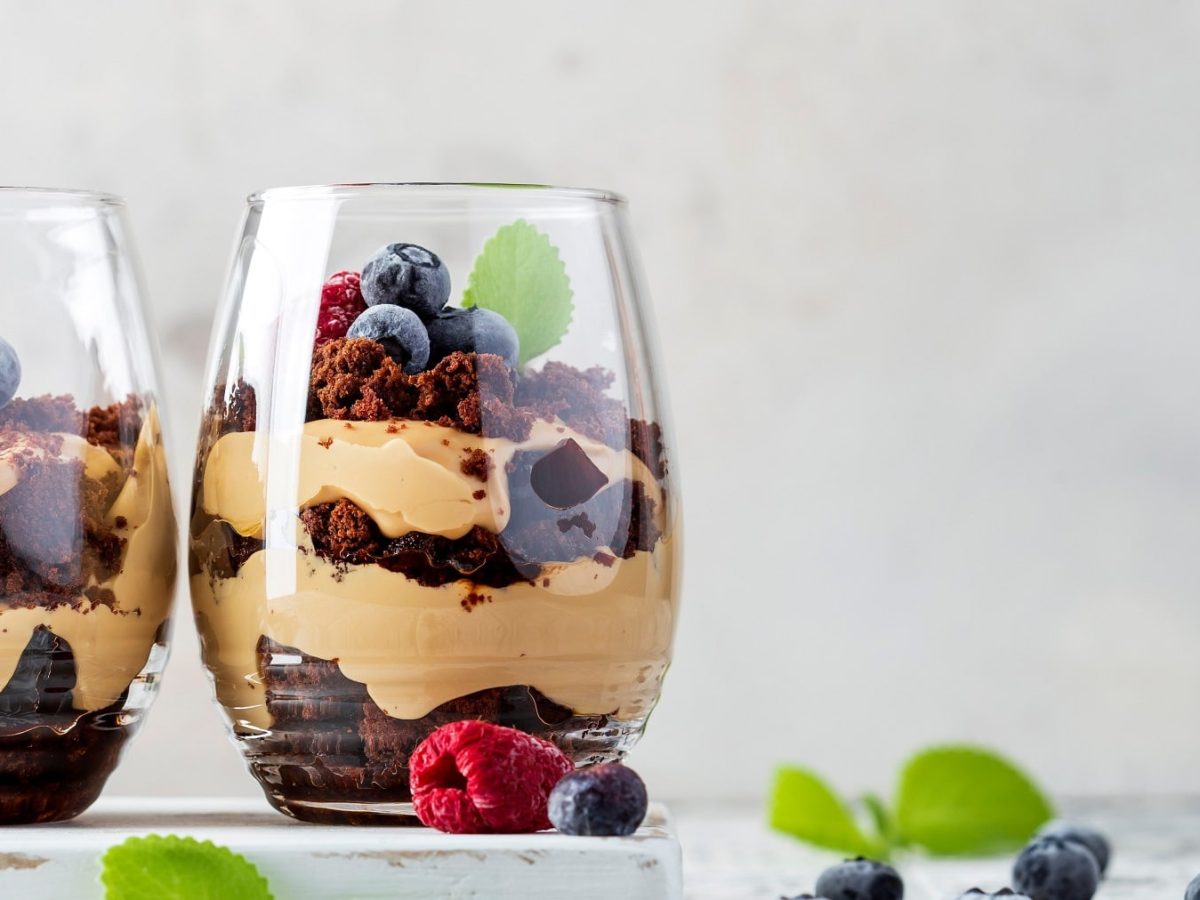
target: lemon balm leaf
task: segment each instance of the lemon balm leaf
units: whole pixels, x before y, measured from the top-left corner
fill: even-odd
[[[573,292],[558,250],[545,234],[525,220],[521,219],[499,229],[487,242],[475,262],[462,297],[463,307],[476,306],[494,311],[505,318],[517,333],[520,345],[519,364],[523,365],[558,344],[569,330],[573,314]]]
[[[171,835],[149,835],[131,838],[109,849],[102,858],[101,880],[106,890],[106,900],[273,900],[267,881],[253,864],[230,849],[205,841]]]
[[[926,749],[909,760],[901,772],[894,805],[895,829],[902,840],[939,855],[965,855],[999,853],[1020,849],[1053,814],[1053,807],[1032,779],[1004,757],[983,748],[951,745]]]
[[[822,779],[810,771],[792,766],[781,766],[776,772],[769,806],[769,823],[772,828],[820,847],[844,853],[878,858],[886,856],[886,849],[881,842],[864,834],[860,828],[850,808]]]

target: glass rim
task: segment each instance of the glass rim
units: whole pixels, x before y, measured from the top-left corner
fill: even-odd
[[[13,205],[21,200],[34,201],[43,206],[66,205],[93,206],[109,206],[122,207],[126,204],[120,196],[106,192],[87,189],[29,186],[18,186],[0,185],[0,206]]]
[[[458,194],[513,192],[552,202],[561,201],[588,201],[620,206],[626,205],[626,198],[617,192],[605,189],[558,186],[546,184],[510,182],[352,182],[274,187],[258,190],[248,195],[246,203],[251,206],[259,206],[270,200],[315,200],[348,199],[362,195],[382,195],[448,197]]]

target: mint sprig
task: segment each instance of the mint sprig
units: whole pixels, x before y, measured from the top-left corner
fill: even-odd
[[[769,813],[769,822],[772,827],[820,847],[848,854],[869,856],[879,858],[886,855],[886,847],[882,841],[866,835],[860,828],[851,810],[820,777],[807,770],[791,766],[782,766],[776,772]]]
[[[151,834],[144,837],[133,837],[107,850],[101,860],[102,866],[101,880],[106,889],[105,900],[273,900],[268,883],[255,866],[242,856],[225,847],[187,837]]]
[[[789,765],[778,769],[768,809],[771,827],[816,845],[844,853],[886,858],[896,849],[912,845],[935,855],[977,855],[1009,852],[1022,846],[1055,813],[1042,791],[1016,765],[995,752],[976,747],[953,745],[929,748],[913,756],[902,769],[891,810],[879,796],[868,794],[860,800],[866,822],[860,823],[854,808],[836,795],[817,775]]]
[[[902,770],[895,800],[896,828],[910,841],[937,855],[1003,853],[1021,848],[1041,825],[1053,817],[1051,804],[1031,779],[1011,762],[991,752],[964,746],[933,747],[911,758]]]
[[[517,333],[520,346],[518,363],[522,366],[559,343],[569,328],[573,315],[572,288],[559,252],[546,235],[528,222],[521,219],[499,229],[486,243],[476,260],[462,298],[463,307],[479,306],[504,316]]]

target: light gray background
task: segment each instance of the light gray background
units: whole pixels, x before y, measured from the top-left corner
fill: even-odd
[[[775,760],[810,762],[847,788],[885,787],[904,753],[934,739],[974,739],[1005,748],[1058,792],[1200,791],[1198,547],[1200,543],[1200,364],[1197,360],[1200,168],[1200,5],[1171,2],[798,2],[413,3],[294,0],[13,3],[0,6],[0,182],[107,188],[127,196],[161,336],[177,487],[184,484],[197,419],[203,351],[244,194],[264,185],[352,180],[512,180],[607,186],[628,193],[655,302],[673,398],[688,522],[684,615],[664,701],[633,761],[660,796],[746,796],[762,791]],[[111,788],[120,793],[252,793],[210,701],[189,619],[182,606],[163,694]]]

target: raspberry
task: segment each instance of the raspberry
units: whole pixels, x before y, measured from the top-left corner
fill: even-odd
[[[415,813],[423,824],[451,833],[521,833],[551,828],[547,813],[548,795],[556,783],[574,767],[568,758],[553,744],[520,731],[475,720],[466,720],[447,724],[434,731],[417,747],[410,759],[410,783]]]
[[[361,291],[359,272],[344,271],[332,275],[322,287],[320,308],[318,313],[315,346],[319,347],[337,338],[345,337],[348,330],[355,320],[367,307]]]

